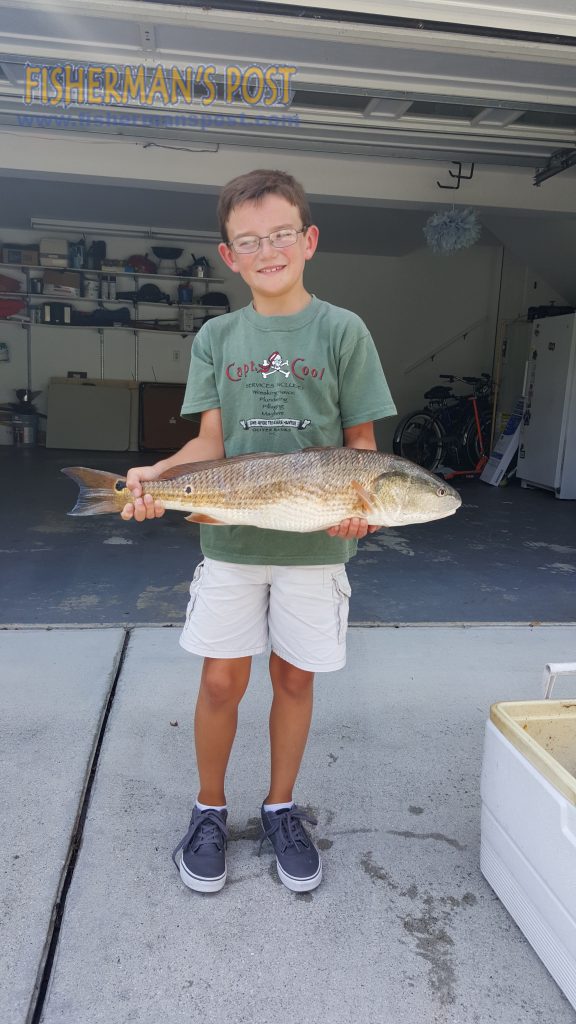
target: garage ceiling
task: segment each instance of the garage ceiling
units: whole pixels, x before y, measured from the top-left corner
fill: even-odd
[[[573,267],[576,250],[576,166],[564,170],[541,188],[533,188],[534,172],[562,154],[576,154],[576,0],[354,0],[320,0],[307,6],[291,0],[211,0],[209,8],[194,0],[177,4],[157,0],[0,0],[0,169],[5,227],[28,228],[30,215],[73,221],[118,222],[182,228],[213,228],[215,195],[225,180],[254,166],[283,166],[306,182],[326,251],[403,256],[422,244],[422,227],[431,210],[453,202],[474,205],[481,215],[484,244],[504,243],[570,301],[576,301]],[[67,108],[22,104],[26,61],[36,65],[144,67],[148,83],[159,66],[185,68],[212,63],[219,82],[229,66],[292,64],[296,68],[291,106],[278,112],[291,120],[280,129],[261,117],[272,109],[218,101],[206,108],[198,95],[189,108],[157,102],[144,106],[135,100],[105,111],[71,103]],[[474,161],[477,172],[459,191],[440,191],[436,182],[451,184],[451,161],[461,161],[466,174]]]
[[[348,0],[318,0],[305,4],[298,0],[211,0],[214,8],[232,10],[279,10],[285,13],[290,12],[300,17],[306,12],[316,17],[332,18],[335,14],[375,21],[416,21],[422,26],[445,25],[464,31],[485,30],[503,35],[510,32],[555,35],[559,37],[576,36],[576,11],[572,0],[552,0],[548,4],[538,0],[455,0],[356,0],[352,12]],[[202,5],[198,0],[180,0],[179,6],[197,7]],[[139,0],[143,3],[158,3],[171,4],[173,0]]]
[[[312,152],[434,160],[456,159],[512,166],[542,167],[555,151],[576,149],[576,14],[572,0],[463,4],[438,0],[399,3],[365,2],[354,6],[354,22],[342,3],[270,4],[267,0],[202,7],[197,3],[170,4],[137,0],[94,0],[89,6],[76,0],[0,0],[0,127],[86,135],[134,137],[243,146],[256,139],[259,149],[287,148]],[[221,126],[178,123],[181,105],[154,104],[155,125],[146,128],[139,116],[152,110],[133,101],[114,109],[125,118],[122,125],[86,119],[86,110],[73,103],[65,110],[38,104],[22,105],[26,61],[41,64],[145,66],[151,77],[158,65],[182,67],[213,63],[221,80],[228,64],[263,66],[289,64],[296,67],[294,95],[289,110],[293,124],[283,129],[258,121],[264,110],[241,103],[211,105],[208,113],[222,120]],[[243,115],[236,125],[222,121],[232,108]],[[483,24],[470,26],[471,9]],[[487,35],[490,11],[495,22]],[[200,99],[192,109],[203,110]],[[524,22],[524,29],[508,27]]]

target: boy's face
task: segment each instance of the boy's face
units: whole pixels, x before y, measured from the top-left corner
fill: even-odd
[[[239,254],[223,242],[219,246],[219,252],[226,265],[233,271],[240,274],[256,297],[280,298],[299,291],[303,287],[302,280],[305,263],[314,255],[318,240],[318,228],[313,225],[302,232],[303,225],[299,210],[283,197],[268,193],[261,201],[244,203],[233,210],[227,223],[228,237],[232,243],[245,235],[262,237],[282,228],[291,227],[300,232],[295,244],[282,248],[273,247],[268,238],[262,240],[258,251],[248,254]]]

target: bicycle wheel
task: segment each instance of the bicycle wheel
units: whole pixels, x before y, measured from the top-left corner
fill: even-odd
[[[414,462],[428,469],[433,470],[438,466],[441,460],[443,448],[442,440],[443,431],[439,423],[429,412],[423,410],[418,412],[410,414],[401,421],[396,430],[393,440],[393,450],[395,454]]]
[[[471,417],[469,421],[465,425],[462,436],[462,445],[463,451],[468,462],[472,468],[476,467],[481,457],[482,453],[475,418]],[[489,451],[492,421],[492,414],[488,411],[480,412],[480,424],[484,454],[488,457]]]

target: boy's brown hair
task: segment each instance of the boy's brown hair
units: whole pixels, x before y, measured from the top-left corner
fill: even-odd
[[[228,245],[227,223],[232,211],[238,206],[247,202],[257,202],[269,193],[281,196],[298,209],[301,215],[303,228],[311,225],[312,221],[308,200],[301,184],[288,173],[280,170],[256,169],[233,179],[223,187],[218,200],[217,212],[222,240]]]

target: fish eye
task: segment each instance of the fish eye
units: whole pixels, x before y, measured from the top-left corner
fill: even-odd
[[[192,488],[189,486],[188,485],[185,489],[185,493],[187,494],[191,494],[192,492]]]
[[[437,489],[437,496],[444,496],[448,493],[447,492],[446,488],[441,487]]]
[[[117,492],[122,492],[125,488],[126,484],[126,480],[118,480],[115,485],[115,488]]]

